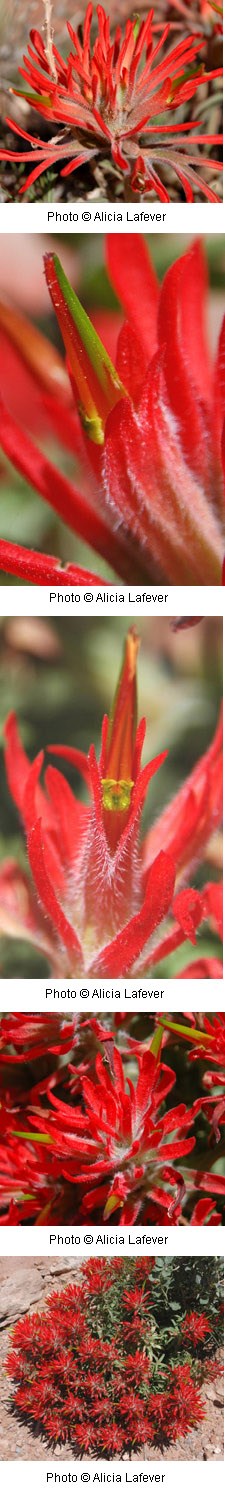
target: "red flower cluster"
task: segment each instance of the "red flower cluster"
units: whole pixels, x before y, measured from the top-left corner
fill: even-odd
[[[51,1295],[44,1310],[20,1320],[12,1335],[11,1347],[7,1362],[7,1371],[15,1383],[14,1400],[21,1414],[38,1421],[50,1442],[71,1442],[78,1457],[84,1449],[89,1456],[102,1454],[110,1460],[116,1454],[123,1456],[125,1450],[131,1454],[145,1443],[164,1442],[185,1434],[205,1417],[199,1381],[189,1362],[178,1363],[169,1361],[158,1372],[158,1359],[146,1352],[152,1332],[152,1294],[149,1279],[155,1261],[140,1269],[143,1284],[144,1316],[143,1334],[137,1334],[133,1306],[129,1303],[130,1351],[127,1355],[120,1315],[120,1293],[123,1299],[123,1273],[120,1279],[120,1264],[117,1260],[86,1263],[82,1270],[82,1286],[71,1285],[65,1290]],[[117,1302],[115,1321],[116,1334],[107,1339],[101,1333],[103,1303],[109,1292],[111,1300],[116,1291]],[[136,1266],[129,1262],[129,1280],[136,1281]]]
[[[181,1333],[184,1339],[184,1342],[191,1345],[192,1347],[197,1348],[199,1344],[205,1341],[207,1334],[211,1335],[211,1325],[208,1318],[204,1314],[193,1312],[186,1314],[181,1324]]]
[[[22,153],[6,149],[1,150],[1,159],[22,162],[35,162],[24,187],[18,191],[25,192],[47,168],[64,159],[67,164],[61,169],[64,177],[79,167],[94,160],[113,161],[119,175],[125,174],[130,190],[139,194],[147,193],[165,202],[170,202],[170,194],[164,180],[168,168],[178,180],[186,200],[193,201],[195,194],[218,202],[217,194],[206,184],[205,169],[211,168],[214,174],[221,169],[221,163],[195,148],[220,144],[223,136],[203,134],[201,121],[183,121],[176,112],[193,98],[200,86],[220,76],[222,68],[206,71],[202,65],[201,54],[204,41],[199,35],[187,36],[168,51],[167,42],[171,34],[170,22],[154,47],[154,13],[152,9],[144,21],[128,20],[124,32],[118,25],[113,42],[110,37],[110,24],[102,5],[97,6],[98,34],[92,49],[91,36],[93,5],[88,3],[84,24],[82,41],[68,21],[68,30],[72,47],[65,62],[54,45],[47,49],[39,32],[31,30],[28,54],[20,71],[27,86],[24,97],[50,125],[56,123],[62,133],[46,143],[27,132],[10,119],[5,122],[29,145]],[[170,118],[165,125],[165,114]]]
[[[120,329],[118,346],[113,336],[113,364],[108,351],[109,323],[103,321],[105,348],[70,286],[56,255],[46,256],[47,281],[66,350],[68,369],[54,347],[14,309],[0,306],[1,364],[0,438],[4,453],[26,480],[76,534],[89,544],[126,583],[165,582],[175,585],[220,583],[224,551],[224,469],[225,437],[224,368],[225,320],[222,324],[215,370],[209,353],[205,325],[207,281],[205,259],[201,243],[195,243],[168,269],[160,292],[145,244],[138,235],[129,235],[129,279],[127,275],[127,236],[112,234],[107,239],[107,266],[113,286],[128,320]],[[73,565],[63,574],[58,561],[21,547],[17,544],[0,541],[0,567],[38,583],[85,582],[85,574]],[[75,458],[78,483],[62,474],[40,450],[42,430],[38,446],[26,429],[32,426],[32,410],[37,394],[43,409],[43,421]],[[17,421],[17,380],[23,382],[26,370],[26,400],[23,425]],[[12,362],[12,386],[10,399],[5,402],[5,349]],[[30,423],[27,419],[27,378],[30,382]],[[99,583],[99,577],[87,573],[86,581]]]
[[[188,939],[195,945],[197,931],[206,918],[221,933],[221,888],[208,883],[200,893],[189,886],[179,889],[193,862],[200,858],[221,819],[222,776],[221,725],[217,731],[212,744],[166,811],[141,843],[140,825],[142,811],[149,783],[165,758],[165,750],[141,769],[141,757],[146,725],[143,719],[137,728],[136,701],[136,662],[138,643],[135,631],[130,630],[127,637],[121,674],[111,716],[103,719],[101,752],[98,764],[93,745],[87,755],[74,748],[61,745],[47,747],[78,769],[88,786],[92,804],[88,807],[74,797],[65,777],[51,766],[46,770],[44,791],[39,781],[44,757],[41,751],[31,766],[20,741],[14,714],[10,715],[6,725],[6,770],[11,793],[22,817],[25,829],[28,855],[34,886],[13,861],[6,861],[0,872],[0,928],[11,935],[26,937],[46,955],[53,974],[71,977],[87,975],[113,977],[151,971],[154,966]],[[211,973],[210,960],[205,972]],[[155,933],[160,939],[154,946]],[[168,927],[161,930],[166,918]]]
[[[84,1021],[38,1014],[2,1017],[0,1029],[1,1074],[0,1095],[0,1189],[1,1223],[18,1224],[28,1220],[36,1223],[113,1222],[123,1224],[150,1222],[160,1224],[218,1224],[221,1220],[216,1208],[217,1196],[225,1203],[225,1176],[217,1174],[218,1141],[225,1113],[224,1098],[204,1097],[204,1077],[202,1095],[187,1106],[178,1100],[168,1108],[167,1097],[177,1085],[176,1072],[163,1060],[170,1022],[161,1016],[152,1034],[148,1018],[144,1018],[144,1041],[139,1041],[132,1033],[131,1017],[125,1017],[123,1030],[117,1034],[116,1020],[111,1028],[94,1017]],[[123,1308],[125,1323],[131,1303],[135,1317],[142,1319],[144,1311],[143,1292],[137,1296],[136,1282],[131,1298],[126,1296]],[[206,1143],[200,1169],[198,1149],[195,1167],[196,1124],[201,1111]],[[210,1129],[210,1171],[208,1167],[208,1118]],[[101,1270],[99,1266],[99,1287],[101,1291]],[[187,1041],[192,1033],[187,1027]]]

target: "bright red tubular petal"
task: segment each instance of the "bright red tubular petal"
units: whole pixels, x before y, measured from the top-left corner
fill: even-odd
[[[23,814],[25,789],[30,770],[30,763],[22,744],[18,729],[16,716],[12,711],[8,716],[5,725],[5,760],[9,787],[13,798],[19,810]]]
[[[160,298],[158,321],[159,340],[164,350],[164,371],[170,404],[180,427],[183,448],[187,461],[199,478],[205,473],[206,489],[208,484],[207,463],[205,455],[207,428],[207,417],[206,398],[210,380],[210,372],[204,332],[205,278],[205,264],[198,243],[168,270],[165,276]],[[198,305],[198,335],[196,339],[196,309]],[[202,389],[204,393],[204,404],[202,398]],[[199,392],[202,400],[199,405]]]
[[[145,241],[135,234],[129,234],[129,276],[127,272],[127,258],[128,244],[127,235],[110,235],[106,236],[106,261],[109,277],[128,318],[132,328],[136,333],[139,342],[142,346],[145,356],[150,361],[157,346],[157,313],[159,297],[159,289],[156,274],[149,258]]]
[[[37,889],[43,908],[47,911],[53,926],[66,950],[74,958],[82,960],[82,951],[75,931],[67,920],[57,898],[53,887],[50,882],[45,862],[41,819],[39,819],[28,835],[28,850],[31,867]]]
[[[101,586],[102,580],[98,576],[73,564],[62,565],[58,559],[0,539],[0,570],[7,572],[35,584],[47,586],[53,584],[67,588],[71,585],[90,586]]]
[[[92,545],[96,549],[105,556],[106,550],[110,550],[112,565],[116,549],[108,527],[94,511],[83,496],[76,489],[65,476],[61,474],[39,450],[25,432],[20,429],[4,406],[0,399],[0,440],[3,450],[12,463],[25,478],[53,508],[68,526]]]
[[[170,909],[173,894],[175,874],[175,867],[173,861],[162,852],[156,858],[149,874],[145,898],[141,909],[110,944],[100,952],[92,969],[92,973],[98,976],[111,973],[113,977],[117,977],[120,973],[127,972],[138,957],[144,945],[155,928],[159,924]]]

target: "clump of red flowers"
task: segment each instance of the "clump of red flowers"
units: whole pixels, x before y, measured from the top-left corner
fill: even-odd
[[[204,196],[211,201],[218,201],[218,195],[207,183],[204,171],[210,169],[214,176],[221,168],[221,162],[213,159],[207,148],[222,143],[222,135],[203,133],[201,121],[186,119],[186,107],[201,86],[219,77],[223,68],[205,70],[201,57],[204,40],[198,33],[186,36],[174,46],[166,48],[172,34],[169,22],[154,45],[154,13],[151,9],[145,20],[129,19],[123,32],[118,25],[112,41],[110,35],[110,23],[102,5],[97,6],[97,36],[92,46],[91,37],[93,6],[88,4],[81,38],[68,21],[68,31],[72,46],[65,61],[53,43],[47,48],[39,31],[31,30],[27,53],[20,72],[26,84],[24,97],[50,126],[58,125],[59,133],[46,141],[29,133],[10,119],[5,121],[25,143],[23,151],[1,149],[1,160],[33,163],[27,181],[18,192],[25,192],[48,167],[63,161],[62,177],[90,163],[114,163],[119,181],[125,176],[126,188],[139,195],[147,194],[164,202],[171,201],[170,178],[177,180],[187,201]]]
[[[209,352],[206,325],[207,297],[207,270],[202,242],[195,242],[168,270],[160,290],[145,244],[137,234],[129,235],[129,279],[127,275],[127,236],[111,234],[107,241],[107,267],[115,292],[124,309],[126,321],[121,325],[117,344],[118,315],[108,323],[101,317],[104,345],[68,282],[57,256],[48,254],[45,265],[47,282],[66,351],[67,365],[49,341],[14,309],[0,305],[1,359],[0,441],[5,454],[26,482],[50,505],[63,522],[105,560],[119,578],[128,583],[165,582],[175,585],[209,585],[221,583],[224,552],[224,491],[225,435],[224,369],[225,320],[222,324],[215,367]],[[15,544],[0,540],[0,568],[40,584],[62,582],[99,583],[99,576],[73,565],[62,573],[58,560],[20,546],[20,535]],[[54,441],[55,434],[76,467],[76,481],[59,470],[41,450],[42,430],[41,411]],[[22,387],[26,376],[24,422],[18,421],[17,381]],[[38,396],[38,445],[33,438],[32,413]],[[5,379],[5,353],[7,365],[11,359],[11,388],[9,396]],[[26,408],[30,389],[29,415]]]
[[[199,891],[185,881],[186,872],[201,858],[221,819],[222,791],[222,752],[220,723],[211,745],[171,804],[142,841],[141,834],[141,816],[149,784],[165,759],[165,750],[142,768],[141,758],[146,726],[144,718],[137,727],[136,664],[139,641],[132,628],[127,635],[121,672],[110,718],[104,717],[99,762],[92,745],[88,755],[73,747],[51,745],[47,750],[77,768],[88,787],[90,801],[88,807],[76,798],[61,771],[50,765],[45,773],[45,788],[40,784],[44,756],[41,750],[31,766],[20,739],[15,716],[11,713],[5,726],[7,778],[10,790],[23,821],[32,880],[11,861],[6,861],[0,872],[0,928],[11,935],[25,937],[43,952],[54,975],[120,977],[142,972],[150,973],[156,965],[188,940],[195,945],[198,931],[206,921],[221,933],[221,887],[209,882]]]
[[[207,1335],[211,1333],[211,1324],[208,1319],[204,1314],[192,1312],[193,1313],[187,1313],[181,1324],[181,1332],[185,1342],[195,1348],[201,1343],[205,1341]]]
[[[13,1399],[22,1416],[39,1423],[50,1444],[70,1442],[77,1457],[84,1451],[90,1456],[123,1457],[157,1441],[162,1447],[172,1440],[187,1433],[204,1418],[204,1405],[200,1393],[209,1342],[201,1355],[201,1364],[196,1364],[186,1351],[185,1319],[182,1326],[182,1349],[180,1349],[180,1312],[168,1332],[168,1301],[163,1301],[162,1274],[153,1259],[143,1256],[143,1261],[124,1258],[91,1260],[82,1265],[81,1283],[52,1294],[42,1310],[19,1321],[12,1335],[7,1371],[13,1381]],[[176,1264],[176,1286],[182,1283],[183,1267]],[[173,1262],[167,1264],[169,1278],[173,1273]]]
[[[0,1027],[1,1080],[0,1085],[0,1199],[1,1223],[99,1223],[214,1224],[224,1221],[225,1202],[224,1149],[225,1100],[224,1077],[217,1095],[207,1084],[203,1066],[210,1055],[210,1039],[207,1033],[208,1018],[194,1018],[191,1026],[185,1019],[131,1015],[77,1017],[40,1013],[2,1016]],[[192,1068],[190,1047],[201,1037],[199,1064]],[[133,1296],[133,1309],[139,1317],[137,1298]],[[124,1320],[128,1304],[124,1303]]]

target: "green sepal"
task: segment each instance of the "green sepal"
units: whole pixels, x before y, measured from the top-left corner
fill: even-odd
[[[101,387],[106,394],[108,386],[108,381],[110,381],[115,393],[123,395],[127,393],[107,352],[74,290],[71,286],[58,257],[54,253],[53,258],[55,271],[66,305],[71,316]]]

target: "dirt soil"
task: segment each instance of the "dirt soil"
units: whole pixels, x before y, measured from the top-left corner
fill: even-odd
[[[47,1461],[49,1457],[66,1461],[75,1461],[74,1451],[69,1444],[53,1448],[35,1428],[31,1430],[28,1425],[12,1407],[13,1384],[5,1373],[4,1368],[10,1342],[10,1330],[18,1318],[28,1310],[32,1311],[42,1306],[53,1287],[67,1285],[74,1276],[79,1281],[82,1258],[60,1258],[0,1257],[0,1460],[31,1461]],[[136,1459],[142,1461],[162,1460],[177,1461],[222,1461],[224,1448],[223,1407],[223,1380],[219,1374],[212,1382],[206,1380],[202,1388],[202,1396],[205,1406],[205,1417],[203,1422],[186,1437],[168,1445],[164,1449],[145,1446],[134,1455]],[[217,1357],[224,1358],[222,1349]],[[124,1453],[124,1460],[130,1456]]]

